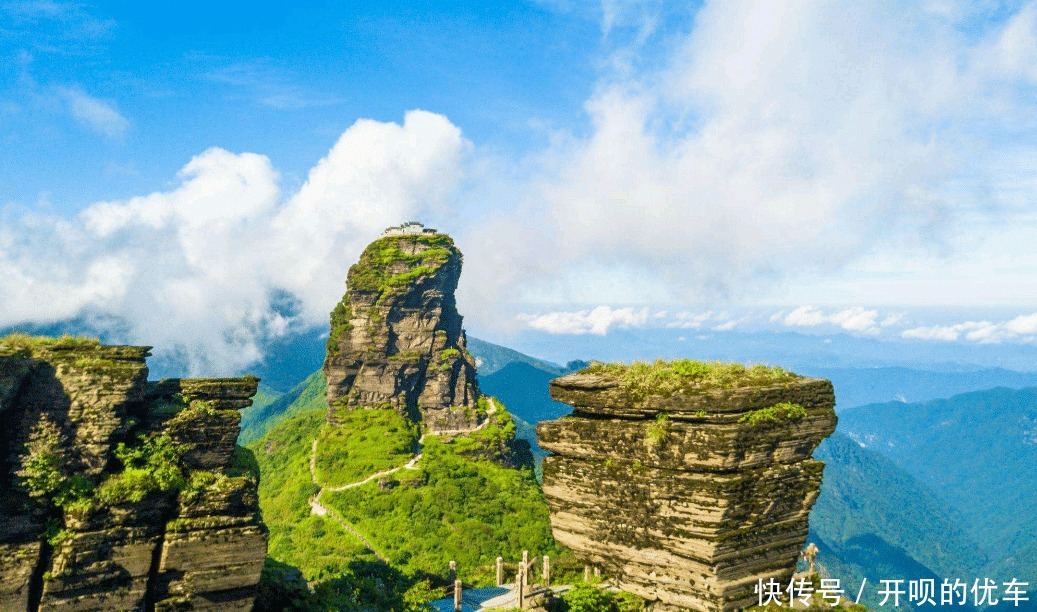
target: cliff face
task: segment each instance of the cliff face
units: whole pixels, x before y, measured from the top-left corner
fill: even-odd
[[[543,488],[551,510],[552,527],[559,542],[600,567],[623,588],[657,602],[656,609],[733,610],[757,604],[753,586],[772,577],[788,583],[806,538],[809,512],[819,492],[823,463],[810,458],[813,449],[835,429],[834,393],[827,380],[801,378],[778,370],[749,381],[729,380],[721,387],[680,383],[681,368],[669,367],[657,378],[670,386],[661,392],[632,380],[622,368],[610,367],[593,374],[574,374],[551,381],[551,397],[574,406],[572,416],[538,424],[539,445],[555,454],[543,462]]]
[[[422,421],[431,431],[475,429],[480,418],[474,410],[478,399],[474,360],[466,349],[461,317],[457,312],[454,295],[461,270],[462,258],[449,236],[429,231],[417,234],[386,235],[371,243],[348,272],[346,294],[331,314],[331,329],[324,369],[327,382],[328,418],[333,424],[339,411],[362,407],[392,407],[416,421]]]
[[[0,610],[193,609],[251,609],[266,553],[266,529],[258,515],[257,477],[249,451],[235,447],[241,408],[249,406],[258,384],[256,378],[147,381],[147,347],[104,346],[92,340],[0,337]]]

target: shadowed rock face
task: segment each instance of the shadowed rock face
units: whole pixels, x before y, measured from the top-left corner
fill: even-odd
[[[366,407],[392,407],[414,420],[420,420],[431,430],[467,430],[478,426],[478,415],[473,411],[478,399],[474,360],[466,349],[461,317],[457,311],[454,297],[463,258],[448,235],[430,233],[383,236],[369,245],[348,273],[346,294],[331,314],[331,329],[324,369],[327,382],[328,420],[334,424],[338,411]]]
[[[259,516],[257,492],[258,477],[235,442],[239,426],[239,409],[250,405],[258,383],[256,378],[171,380],[148,384],[146,363],[149,347],[105,346],[89,339],[0,338],[0,610],[252,609],[265,556],[267,532]],[[175,486],[154,487],[125,477],[129,472],[116,457],[118,443],[133,445],[160,437],[183,451],[170,463],[181,477]],[[77,481],[85,490],[74,504],[60,504],[55,495],[28,495],[23,470],[41,431],[49,431],[47,456],[52,458],[57,478]],[[119,494],[111,485],[115,482],[129,483],[131,492]]]
[[[661,396],[634,394],[616,377],[574,374],[551,381],[551,397],[574,406],[573,415],[537,425],[540,446],[554,453],[543,462],[543,483],[556,539],[592,564],[600,565],[621,587],[655,601],[655,609],[733,610],[757,604],[756,581],[772,578],[788,583],[807,535],[809,512],[819,493],[823,464],[809,457],[815,447],[835,429],[834,396],[830,381],[802,378],[768,386],[728,388]],[[767,409],[786,402],[803,408],[789,413]]]

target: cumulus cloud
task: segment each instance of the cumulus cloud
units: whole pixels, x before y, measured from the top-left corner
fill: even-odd
[[[816,327],[824,325],[831,325],[850,332],[868,335],[874,335],[880,333],[880,327],[877,321],[879,314],[877,310],[869,309],[860,306],[841,309],[827,313],[813,306],[806,305],[797,308],[787,314],[777,313],[771,317],[771,322],[778,322],[791,327]],[[897,322],[889,317],[883,321],[882,326],[892,325]]]
[[[599,306],[591,310],[559,311],[536,315],[522,315],[521,317],[530,328],[554,334],[567,334],[580,335],[585,334],[606,335],[611,328],[621,328],[642,327],[650,320],[648,307],[636,309],[629,307],[614,309],[608,306]]]
[[[986,344],[998,344],[1007,342],[1024,343],[1037,342],[1037,313],[1018,316],[1010,320],[1001,322],[979,321],[967,321],[955,324],[942,326],[923,326],[904,330],[901,334],[903,338],[913,339],[950,342],[962,340]]]
[[[74,119],[82,125],[99,134],[112,139],[121,139],[130,127],[130,122],[111,104],[88,94],[78,89],[60,89],[60,94],[67,104],[69,112]]]
[[[1022,187],[1033,200],[1034,186],[1021,186],[1001,159],[1018,159],[1018,143],[1034,143],[1034,98],[1018,88],[1029,79],[1027,53],[1037,53],[1037,39],[1030,40],[1033,4],[981,37],[964,36],[958,11],[936,12],[924,4],[743,3],[706,2],[685,37],[667,38],[666,56],[605,74],[585,106],[591,124],[587,135],[557,135],[539,170],[518,190],[523,194],[512,216],[496,221],[491,239],[473,243],[481,253],[494,251],[494,272],[480,273],[481,282],[509,287],[550,284],[556,297],[584,303],[601,299],[582,279],[621,263],[634,276],[659,280],[633,287],[615,302],[712,302],[755,297],[788,277],[807,273],[824,279],[876,250],[900,259],[934,251],[948,253],[977,216],[988,215]],[[992,61],[987,51],[1003,48],[1002,60]]]
[[[1030,166],[1037,159],[1033,59],[1037,54],[1037,5],[1029,3],[1000,24],[988,19],[986,32],[966,34],[960,11],[932,11],[926,3],[739,3],[705,2],[688,31],[653,43],[652,16],[641,19],[635,53],[617,48],[585,106],[589,123],[585,133],[552,133],[549,147],[518,163],[483,158],[466,165],[470,144],[446,117],[415,110],[400,124],[360,120],[345,132],[296,193],[281,194],[277,173],[265,156],[212,149],[190,161],[172,190],[91,206],[73,221],[29,215],[0,226],[0,270],[15,290],[0,292],[0,324],[59,319],[96,311],[128,320],[127,339],[190,353],[198,370],[228,371],[257,358],[262,339],[295,326],[322,323],[343,289],[342,279],[361,248],[385,226],[411,218],[449,218],[467,259],[460,293],[484,327],[499,324],[503,301],[554,303],[710,303],[766,295],[767,282],[801,274],[822,280],[873,251],[888,253],[894,269],[913,248],[948,253],[957,227],[980,228],[974,221],[1012,201],[1028,206],[1037,196]],[[601,308],[553,312],[528,318],[525,324],[554,333],[599,333],[646,324],[647,308]],[[861,307],[825,311],[804,306],[779,317],[794,328],[829,325],[863,335],[902,324],[898,318]],[[76,119],[107,137],[120,137],[130,125],[114,106],[74,90],[63,98]],[[906,337],[1024,338],[1027,322],[967,322],[969,329],[916,328]],[[637,23],[639,10],[626,1],[604,4],[603,32]],[[689,329],[724,327],[738,322],[690,315],[672,322]],[[1017,245],[1037,240],[1037,224],[1031,219],[1018,236]],[[466,200],[451,195],[467,173]]]
[[[0,272],[5,281],[0,297],[0,326],[95,316],[115,317],[122,341],[155,345],[157,353],[184,357],[192,373],[230,373],[261,359],[263,342],[299,328],[323,323],[344,289],[345,272],[363,247],[387,226],[439,207],[460,178],[462,158],[468,146],[459,129],[442,116],[422,111],[410,111],[402,124],[358,120],[311,171],[301,190],[286,197],[280,192],[278,174],[266,156],[250,153],[235,154],[216,147],[199,154],[180,171],[179,184],[171,190],[87,207],[73,221],[37,214],[11,217],[0,226]]]

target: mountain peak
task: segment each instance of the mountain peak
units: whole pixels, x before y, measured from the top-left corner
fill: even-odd
[[[457,312],[454,294],[461,271],[462,256],[450,237],[413,222],[387,229],[385,234],[370,244],[347,274],[347,291],[331,314],[331,329],[324,366],[327,382],[328,420],[335,423],[338,411],[360,408],[392,408],[433,430],[471,430],[480,424],[474,359],[467,351],[461,315]]]

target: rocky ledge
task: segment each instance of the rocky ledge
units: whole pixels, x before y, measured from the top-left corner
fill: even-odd
[[[251,610],[266,554],[267,531],[260,518],[257,497],[258,471],[249,451],[236,446],[241,409],[250,405],[259,381],[254,378],[147,381],[149,347],[105,346],[92,339],[10,336],[0,341],[0,610],[145,610]]]
[[[384,236],[369,245],[348,272],[346,293],[331,314],[331,328],[324,368],[327,384],[328,420],[334,424],[339,411],[360,408],[391,407],[433,431],[464,431],[476,428],[481,422],[476,408],[479,397],[474,359],[465,348],[465,335],[454,298],[463,258],[450,237],[431,230],[407,233],[391,227]]]
[[[755,605],[757,580],[789,581],[807,534],[809,512],[819,493],[823,464],[810,457],[815,447],[835,429],[834,396],[830,381],[799,377],[779,369],[685,362],[628,365],[596,365],[585,371],[551,381],[551,397],[574,406],[573,415],[537,425],[540,446],[554,453],[543,461],[543,486],[556,539],[590,563],[599,566],[621,587],[654,602],[654,609],[733,610]]]

